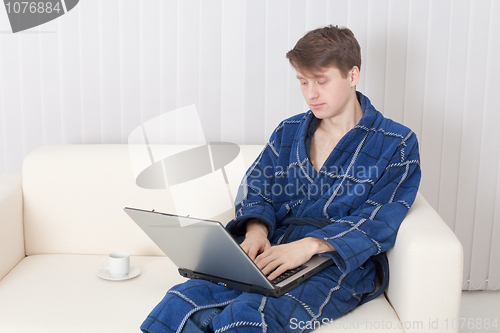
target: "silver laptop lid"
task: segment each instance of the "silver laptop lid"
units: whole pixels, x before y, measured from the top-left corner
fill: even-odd
[[[127,207],[124,210],[173,262],[178,268],[182,268],[205,274],[216,276],[244,283],[258,285],[272,290],[272,285],[248,256],[234,240],[219,222],[179,216],[131,208]]]

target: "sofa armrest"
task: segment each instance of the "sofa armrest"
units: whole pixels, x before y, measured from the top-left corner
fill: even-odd
[[[25,257],[25,252],[23,226],[23,201],[22,192],[21,173],[17,174],[4,174],[0,175],[0,280],[21,260]]]
[[[395,310],[406,332],[458,332],[463,269],[463,248],[457,237],[425,199],[419,193],[414,204],[405,218],[400,228],[394,247],[387,252],[390,268],[390,280],[386,295],[389,301]]]

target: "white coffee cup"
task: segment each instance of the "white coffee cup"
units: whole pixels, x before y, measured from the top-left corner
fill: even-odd
[[[109,270],[109,274],[114,277],[123,277],[129,274],[130,264],[130,255],[125,252],[113,252],[108,255],[108,258],[102,260],[100,264],[102,268]],[[107,262],[107,266],[102,265],[105,262]]]

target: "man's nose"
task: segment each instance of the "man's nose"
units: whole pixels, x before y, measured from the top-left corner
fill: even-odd
[[[314,99],[318,97],[319,95],[319,91],[317,85],[314,83],[312,83],[308,85],[307,96],[310,99]]]

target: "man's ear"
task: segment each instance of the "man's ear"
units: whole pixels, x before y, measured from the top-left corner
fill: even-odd
[[[358,67],[356,66],[354,66],[348,73],[351,84],[351,87],[355,87],[358,83],[360,78],[360,72]]]

